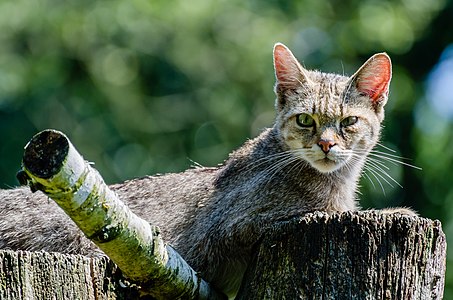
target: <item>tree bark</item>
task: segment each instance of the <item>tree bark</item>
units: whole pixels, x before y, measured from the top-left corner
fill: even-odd
[[[316,213],[286,222],[275,224],[255,249],[255,254],[236,299],[432,299],[442,299],[444,282],[446,250],[445,236],[438,221],[399,215],[383,215],[372,211],[331,215]],[[116,265],[106,259],[88,258],[78,255],[68,255],[56,253],[0,251],[0,299],[139,299],[139,286],[128,286]]]
[[[364,212],[335,214],[330,216],[324,213],[317,213],[275,225],[264,237],[255,250],[254,259],[248,269],[236,299],[411,299],[442,299],[443,295],[446,257],[446,240],[439,221],[397,214],[384,214],[373,211]]]
[[[78,255],[68,255],[57,253],[12,251],[2,250],[0,254],[0,299],[6,300],[29,299],[83,299],[87,300],[128,299],[139,299],[138,289],[121,282],[122,278],[120,270],[107,258],[89,258]]]

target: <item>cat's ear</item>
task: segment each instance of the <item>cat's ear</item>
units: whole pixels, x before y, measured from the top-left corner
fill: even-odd
[[[374,55],[363,64],[360,68],[351,78],[351,83],[355,84],[355,86],[358,92],[370,98],[373,104],[376,108],[381,107],[386,103],[389,91],[389,87],[392,75],[392,69],[390,57],[385,53],[379,53]]]
[[[303,68],[289,49],[284,45],[280,43],[276,43],[274,46],[273,55],[274,66],[276,79],[276,91],[287,88],[291,89],[301,85],[306,80],[306,76],[304,74],[305,70]]]

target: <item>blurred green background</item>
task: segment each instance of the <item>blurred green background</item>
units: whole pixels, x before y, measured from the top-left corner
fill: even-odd
[[[421,167],[422,171],[389,163],[389,172],[403,187],[381,179],[383,189],[371,173],[362,182],[362,207],[412,206],[423,216],[441,220],[449,242],[453,232],[453,3],[445,0],[347,1],[303,0],[156,1],[146,0],[118,1],[4,0],[0,4],[0,188],[16,187],[15,173],[19,168],[24,145],[36,132],[50,127],[64,131],[87,160],[92,161],[109,184],[148,174],[182,171],[195,163],[212,166],[222,162],[231,151],[272,123],[274,115],[272,48],[276,41],[284,42],[307,68],[351,74],[373,53],[385,51],[393,58],[394,72],[382,143],[395,150],[395,154],[408,158],[406,162]],[[445,298],[453,298],[453,268],[448,269]],[[449,247],[449,263],[453,263],[453,252]]]

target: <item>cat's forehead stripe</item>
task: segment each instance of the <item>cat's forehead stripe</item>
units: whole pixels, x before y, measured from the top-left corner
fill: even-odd
[[[343,103],[342,99],[343,91],[345,87],[345,77],[333,74],[329,74],[315,73],[315,82],[317,83],[313,92],[311,102],[312,100],[312,113],[334,117],[342,114],[343,110]]]

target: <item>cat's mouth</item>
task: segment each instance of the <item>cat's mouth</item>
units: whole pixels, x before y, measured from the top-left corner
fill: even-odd
[[[341,165],[339,162],[332,158],[330,158],[326,155],[325,157],[315,161],[314,162],[312,165],[319,171],[323,173],[329,173],[334,171],[338,169]]]

